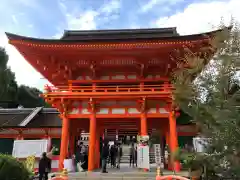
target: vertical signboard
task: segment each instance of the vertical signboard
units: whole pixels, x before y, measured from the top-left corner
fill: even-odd
[[[149,154],[149,146],[138,146],[137,161],[139,169],[140,168],[146,169],[150,169]]]
[[[155,162],[159,167],[161,164],[161,148],[160,144],[154,144],[154,148],[155,158]]]

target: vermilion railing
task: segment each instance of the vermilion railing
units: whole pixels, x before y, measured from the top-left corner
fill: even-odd
[[[105,93],[112,92],[172,92],[173,90],[173,86],[171,85],[146,85],[142,86],[138,85],[130,85],[108,86],[89,86],[91,85],[87,86],[45,86],[45,91],[48,93],[54,93],[69,92],[88,93],[92,93],[101,92]]]

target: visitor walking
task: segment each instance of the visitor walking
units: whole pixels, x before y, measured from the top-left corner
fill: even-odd
[[[134,167],[136,157],[135,159],[135,155],[136,156],[135,152],[134,143],[132,143],[130,149],[130,167],[133,166]]]
[[[75,155],[76,168],[78,172],[82,171],[81,164],[81,150],[83,143],[79,141],[77,143]]]
[[[118,144],[117,149],[117,168],[120,168],[121,159],[122,155],[122,148],[120,144]]]
[[[44,180],[48,180],[48,173],[51,172],[51,161],[47,156],[46,152],[45,151],[42,155],[42,156],[39,162],[39,180],[43,180],[43,176],[44,178]]]
[[[102,155],[102,173],[108,173],[106,169],[107,165],[107,160],[109,156],[109,147],[107,142],[106,141],[103,145],[102,152],[101,157]]]
[[[110,155],[111,163],[111,167],[116,167],[116,154],[117,156],[116,152],[117,150],[115,149],[117,149],[115,144],[113,144],[110,149]]]
[[[137,168],[137,152],[138,154],[137,149],[137,145],[135,148],[135,153],[134,151],[135,154],[134,159],[135,165]]]
[[[80,144],[81,149],[80,152],[80,159],[81,171],[87,170],[88,166],[88,162],[87,161],[88,159],[87,146],[84,145],[82,141]]]

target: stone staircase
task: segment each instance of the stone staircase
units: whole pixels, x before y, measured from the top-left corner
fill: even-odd
[[[130,146],[126,145],[124,145],[123,144],[122,149],[123,154],[121,159],[121,163],[129,163],[130,161]],[[153,150],[150,150],[149,155],[149,159],[151,164],[154,163],[155,163],[155,154]]]
[[[92,172],[74,173],[69,173],[68,176],[69,180],[155,180],[156,178],[156,169],[152,169],[152,171],[150,172],[144,172],[136,170],[130,171],[126,171],[122,170],[110,172],[112,171],[109,168],[109,173],[105,174],[99,173],[101,172]],[[188,177],[188,172],[184,171],[180,171],[182,172],[176,173],[176,174],[184,177]],[[163,171],[163,175],[173,175],[174,173],[170,171]]]

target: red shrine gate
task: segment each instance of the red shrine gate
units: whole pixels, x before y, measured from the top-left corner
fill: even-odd
[[[203,34],[184,36],[179,36],[175,28],[157,29],[121,30],[91,31],[66,31],[60,40],[47,40],[24,37],[7,33],[10,43],[14,45],[30,64],[52,83],[55,86],[46,86],[43,96],[48,103],[59,110],[62,121],[62,129],[59,168],[63,169],[63,162],[68,153],[68,144],[73,147],[75,137],[78,129],[89,131],[90,135],[89,146],[89,161],[88,170],[91,171],[99,167],[99,138],[103,133],[104,129],[136,129],[140,135],[147,135],[149,130],[157,128],[163,137],[164,135],[172,153],[178,148],[178,138],[176,120],[176,110],[173,106],[172,92],[173,88],[170,82],[173,72],[182,67],[187,65],[185,61],[181,61],[181,57],[185,56],[185,48],[189,49],[200,56],[204,55],[206,62],[214,54],[210,49],[206,48],[204,52],[198,52],[201,47],[207,47],[211,47],[210,39],[219,31]],[[175,162],[174,165],[176,172],[180,170],[179,162]]]

